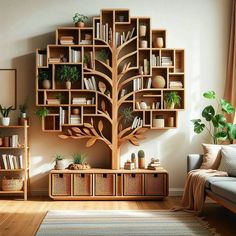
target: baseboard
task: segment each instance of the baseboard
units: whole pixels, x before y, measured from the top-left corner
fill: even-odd
[[[31,190],[31,196],[48,196],[48,189],[41,188],[43,189],[35,189]],[[182,196],[183,192],[184,189],[182,188],[170,188],[169,191],[169,196]]]

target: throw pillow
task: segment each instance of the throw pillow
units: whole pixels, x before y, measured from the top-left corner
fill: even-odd
[[[202,144],[203,150],[203,161],[201,166],[200,169],[218,169],[219,165],[220,165],[221,155],[221,145],[209,144]]]
[[[223,146],[221,150],[221,160],[219,168],[219,170],[227,172],[229,176],[236,176],[236,149],[235,147],[227,146]]]

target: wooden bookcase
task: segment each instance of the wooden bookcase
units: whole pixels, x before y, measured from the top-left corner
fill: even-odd
[[[5,195],[10,195],[23,194],[24,198],[24,200],[27,200],[28,185],[29,177],[30,163],[29,146],[28,135],[28,131],[29,125],[28,127],[27,122],[25,122],[24,126],[12,125],[14,126],[1,126],[0,125],[1,135],[9,137],[10,136],[16,134],[19,136],[19,142],[20,146],[14,147],[10,147],[10,145],[6,146],[2,146],[5,145],[0,146],[1,159],[2,158],[2,154],[15,155],[17,156],[22,155],[22,160],[23,168],[19,169],[7,169],[3,168],[3,158],[1,161],[0,175],[1,181],[3,177],[10,178],[17,178],[19,177],[23,179],[23,188],[19,191],[3,191],[2,188],[0,190],[0,195],[7,196]],[[2,180],[1,182],[1,186],[2,186]]]
[[[112,164],[111,169],[120,169],[119,155],[121,146],[124,142],[128,141],[135,145],[139,145],[139,140],[145,138],[143,134],[149,129],[164,130],[176,128],[178,124],[178,112],[185,108],[185,92],[184,49],[167,48],[166,35],[166,29],[151,29],[151,19],[147,17],[131,17],[128,9],[102,9],[99,17],[94,17],[92,26],[83,28],[73,27],[61,27],[56,30],[56,42],[52,45],[48,45],[46,49],[38,49],[36,53],[36,106],[45,107],[51,112],[42,121],[43,132],[58,132],[59,137],[65,139],[69,138],[78,139],[87,138],[87,147],[94,145],[97,140],[102,140],[108,145],[111,151]],[[80,72],[81,79],[72,85],[71,89],[65,89],[65,85],[58,82],[57,77],[57,69],[63,65],[76,66]],[[176,91],[181,98],[181,105],[174,109],[165,109],[164,95],[172,91]],[[38,76],[41,70],[48,70],[50,74],[51,85],[50,89],[43,89]],[[132,110],[133,118],[138,117],[138,126],[131,127],[133,122],[125,123],[121,114],[126,109]],[[165,88],[153,88],[150,84],[154,76],[162,75],[165,80]],[[60,93],[64,97],[60,104],[52,105],[47,104],[47,99],[54,98]],[[157,128],[153,121],[156,116],[164,117],[164,126]],[[163,37],[163,47],[156,49],[154,41],[158,37]],[[79,113],[80,118],[73,124],[71,117],[76,108]],[[73,43],[61,44],[61,37],[73,37]],[[86,87],[85,79],[92,81],[93,77],[95,82],[95,90],[90,86]],[[144,23],[146,27],[146,36],[140,36],[140,27]],[[84,104],[73,104],[73,99],[84,98]],[[147,48],[140,48],[141,40],[146,40]],[[171,82],[180,82],[182,87],[173,87]],[[86,68],[83,62],[88,56],[90,64]],[[100,54],[106,52],[106,60],[102,59]],[[167,58],[171,63],[163,64],[162,60]],[[146,107],[140,107],[140,102],[145,102]],[[172,119],[172,125],[168,126],[168,119]],[[143,74],[140,67],[143,67]],[[63,110],[63,114],[59,110]]]

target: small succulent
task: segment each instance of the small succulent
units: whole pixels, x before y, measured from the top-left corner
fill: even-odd
[[[138,153],[138,158],[144,158],[145,156],[145,152],[143,150],[139,150]]]
[[[12,109],[13,111],[12,106],[8,107],[9,108],[3,107],[0,105],[0,112],[3,117],[9,117],[9,114]]]
[[[86,158],[84,154],[79,153],[75,153],[72,155],[73,161],[73,163],[76,164],[83,164]]]
[[[75,14],[72,19],[73,19],[73,22],[76,23],[81,22],[85,23],[88,19],[88,17],[82,14],[76,13]]]

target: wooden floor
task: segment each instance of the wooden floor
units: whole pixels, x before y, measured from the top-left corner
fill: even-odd
[[[34,235],[38,228],[47,211],[52,210],[101,210],[105,209],[124,210],[131,209],[129,210],[146,209],[169,209],[178,204],[180,199],[176,197],[169,197],[164,201],[52,201],[47,198],[32,198],[28,201],[16,200],[6,200],[0,199],[0,236],[29,236]],[[211,227],[215,227],[222,236],[232,236],[236,235],[236,215],[224,208],[214,203],[207,203],[202,214],[209,223]]]

